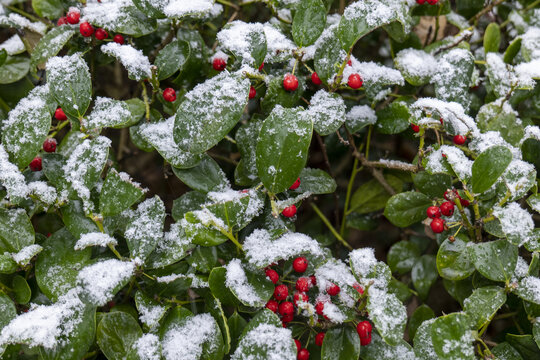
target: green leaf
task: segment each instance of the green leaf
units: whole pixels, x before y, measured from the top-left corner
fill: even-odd
[[[168,78],[178,71],[181,70],[189,58],[191,53],[191,49],[189,43],[182,40],[176,39],[165,46],[158,54],[155,61],[155,64],[158,68],[158,79],[161,80]]]
[[[481,329],[485,324],[489,323],[498,310],[506,303],[507,298],[503,288],[496,286],[486,286],[488,287],[477,288],[464,302],[464,311],[471,318],[477,329]]]
[[[524,359],[540,359],[540,349],[536,344],[534,340],[532,335],[518,335],[506,333],[506,340],[512,347],[516,349],[523,358]]]
[[[171,212],[171,214],[174,220],[179,221],[184,218],[184,215],[191,210],[196,209],[200,209],[202,205],[206,203],[206,195],[201,193],[197,191],[190,191],[185,193],[181,196],[173,201],[173,206]]]
[[[492,146],[480,154],[474,162],[472,166],[472,177],[471,179],[473,192],[478,193],[482,193],[488,190],[498,179],[504,172],[512,160],[512,153],[507,147],[501,146]]]
[[[358,360],[360,353],[360,339],[356,331],[353,327],[342,325],[343,326],[333,327],[327,331],[324,340],[321,353],[321,360]]]
[[[418,327],[414,337],[414,351],[418,359],[419,360],[433,360],[438,359],[434,349],[432,340],[431,335],[432,326],[435,318],[432,319],[428,319],[422,322],[419,327]]]
[[[355,211],[356,213],[363,214],[374,212],[384,208],[391,196],[378,180],[372,179],[361,185],[354,193],[351,199],[350,207],[350,211]],[[395,176],[387,174],[384,178],[391,187],[399,193],[402,189],[403,185],[402,180]]]
[[[439,16],[449,14],[452,10],[450,1],[444,1],[444,0],[437,3],[437,6],[433,6],[428,3],[426,3],[414,7],[411,12],[411,15],[416,16]]]
[[[429,306],[423,304],[416,308],[414,312],[409,319],[409,335],[411,338],[415,338],[415,334],[422,323],[427,320],[435,318],[435,315],[433,311]]]
[[[409,119],[411,115],[409,112],[409,107],[406,103],[399,101],[395,101],[388,106],[380,110],[376,111],[377,117],[378,119],[376,125],[377,130],[381,133],[386,134],[395,134],[400,133],[409,128],[410,124]]]
[[[533,276],[528,276],[522,279],[521,279],[519,283],[515,293],[521,298],[531,303],[535,304],[540,305],[540,282],[537,277]]]
[[[399,241],[393,245],[388,252],[387,258],[387,262],[391,269],[395,273],[404,274],[410,271],[415,263],[419,260],[420,255],[420,251],[417,245],[409,241]]]
[[[212,191],[218,191],[230,187],[229,182],[225,174],[216,161],[207,155],[204,155],[197,166],[187,169],[178,169],[173,167],[174,174],[184,183],[191,188],[205,193]]]
[[[263,123],[259,121],[252,121],[240,127],[235,134],[235,138],[239,152],[240,152],[241,158],[235,170],[235,182],[237,185],[246,186],[252,185],[257,179],[256,156],[256,147],[258,134]]]
[[[226,267],[227,271],[225,278],[226,278],[226,285],[241,303],[247,306],[256,307],[263,307],[273,294],[275,286],[266,276],[263,270],[257,269],[253,270],[249,268],[236,259],[237,260],[231,260]]]
[[[521,44],[522,38],[518,37],[511,42],[505,51],[503,59],[505,63],[510,64],[512,63],[515,57],[519,52],[521,48]]]
[[[231,334],[228,325],[228,320],[226,316],[225,312],[222,307],[221,302],[210,293],[207,294],[209,295],[205,297],[205,307],[208,312],[212,315],[219,325],[224,342],[224,353],[228,354],[231,349]]]
[[[6,150],[10,156],[10,160],[20,168],[26,167],[38,153],[41,149],[49,131],[51,124],[51,117],[47,108],[48,96],[47,87],[43,86],[34,89],[27,97],[22,99],[12,111],[8,114],[8,119],[3,122],[2,142]]]
[[[469,89],[474,68],[474,57],[469,50],[459,48],[455,48],[445,53],[439,58],[438,65],[438,69],[441,69],[433,79],[435,83],[435,94],[438,99],[449,102],[456,102],[460,104],[464,104],[464,108],[468,108],[470,101],[470,96]]]
[[[329,30],[323,33],[319,40],[320,43],[315,52],[314,59],[314,64],[315,70],[323,83],[327,84],[333,79],[333,75],[337,73],[345,58],[343,55],[337,27],[327,29]]]
[[[306,0],[301,2],[297,7],[294,15],[292,27],[292,35],[296,44],[301,47],[308,46],[314,43],[319,37],[323,31],[326,23],[326,8],[321,0]]]
[[[2,310],[2,314],[0,317],[0,330],[8,324],[13,319],[17,316],[17,311],[15,305],[9,296],[2,292],[0,292],[0,307]]]
[[[33,67],[38,66],[43,68],[47,60],[52,57],[57,55],[60,51],[73,36],[76,32],[68,26],[59,26],[52,29],[45,35],[41,39],[37,45],[36,45],[31,54],[31,66]],[[37,0],[42,2],[45,0]]]
[[[171,306],[170,304],[162,305],[157,301],[148,296],[139,289],[135,294],[134,298],[138,313],[141,314],[140,319],[143,324],[147,327],[151,329],[159,325],[160,320],[164,317],[166,313]]]
[[[248,100],[249,81],[237,75],[225,71],[199,85],[186,95],[184,100],[177,110],[173,133],[175,141],[181,149],[196,154],[201,153],[211,148],[224,138],[227,133],[233,128],[240,119]],[[202,114],[200,108],[206,109]]]
[[[217,38],[220,43],[221,47],[234,55],[234,57],[250,65],[254,68],[258,68],[263,62],[267,54],[267,41],[264,29],[261,24],[245,23],[240,20],[235,22],[230,22],[224,26],[222,30],[218,33]]]
[[[437,269],[441,277],[450,280],[461,280],[466,278],[472,274],[475,269],[468,249],[468,239],[462,235],[456,236],[454,242],[446,238],[439,248],[436,261],[437,263]]]
[[[4,49],[0,49],[0,66],[4,64],[7,58],[8,54],[6,50]]]
[[[101,214],[107,216],[116,215],[127,209],[143,196],[145,190],[141,188],[139,184],[135,182],[125,173],[118,173],[115,169],[111,169],[108,173],[101,190],[99,202]]]
[[[19,275],[15,275],[12,280],[12,286],[13,294],[15,299],[18,304],[25,304],[29,302],[31,298],[32,293],[30,288],[25,278]]]
[[[503,342],[498,344],[498,345],[491,349],[491,352],[496,356],[497,360],[523,360],[518,351],[514,348],[508,343],[507,342]]]
[[[42,245],[44,249],[38,256],[35,273],[37,282],[41,291],[50,299],[54,301],[60,296],[65,294],[76,285],[78,272],[89,263],[93,249],[89,248],[79,251],[73,251],[74,247],[77,240],[69,232],[66,228],[62,228],[46,240]]]
[[[538,172],[540,169],[540,141],[536,139],[530,138],[524,141],[521,145],[521,148],[523,156],[523,160],[528,162],[534,165]]]
[[[284,191],[290,187],[296,180],[305,166],[313,129],[313,122],[299,109],[287,109],[277,105],[272,112],[264,122],[259,135],[256,149],[257,159],[257,168],[259,177],[268,191],[274,194]]]
[[[447,189],[452,188],[452,177],[446,174],[440,173],[430,174],[425,171],[423,171],[412,175],[413,181],[416,188],[421,192],[432,198],[441,197]]]
[[[21,209],[8,209],[2,208],[0,211],[0,249],[4,252],[8,251],[14,253],[19,251],[28,246],[33,244],[35,240],[35,235],[33,226],[25,210]]]
[[[86,20],[95,26],[102,27],[114,33],[119,33],[130,36],[139,37],[150,34],[156,30],[156,20],[148,17],[145,13],[139,11],[131,1],[123,3],[105,3],[91,4],[100,8],[99,10],[89,11],[85,12]],[[101,14],[110,14],[111,16],[104,16]]]
[[[516,266],[518,255],[518,247],[510,243],[504,239],[483,243],[478,243],[468,247],[470,255],[475,267],[482,275],[491,280],[496,281],[510,281],[514,272]]]
[[[421,298],[426,299],[429,293],[430,288],[436,281],[438,277],[436,261],[436,257],[433,255],[423,255],[414,265],[412,269],[412,281],[416,290],[419,294]]]
[[[425,218],[426,210],[432,203],[431,199],[427,196],[421,193],[410,191],[397,194],[393,196],[388,200],[384,213],[385,216],[390,222],[399,227],[407,227]]]
[[[314,128],[319,134],[324,136],[329,135],[337,131],[345,121],[346,108],[345,103],[342,97],[335,93],[330,93],[322,89],[321,88],[310,100],[310,104],[307,113],[312,119],[314,126]]]
[[[299,177],[301,182],[299,187],[294,191],[300,193],[304,193],[308,192],[312,194],[330,194],[336,191],[337,185],[335,180],[326,172],[320,169],[304,168],[301,172]]]
[[[88,66],[78,53],[70,56],[58,57],[51,58],[47,63],[47,80],[51,93],[54,97],[67,116],[73,119],[81,118],[85,113],[89,106],[92,94],[92,86],[90,74]]]
[[[7,253],[1,254],[0,255],[0,274],[11,274],[17,271],[18,265],[13,259],[12,255],[11,254],[6,252]]]
[[[499,24],[492,22],[487,27],[484,34],[483,44],[484,46],[484,51],[487,55],[488,52],[494,52],[498,53],[500,45],[501,39],[501,34]]]
[[[368,346],[362,347],[361,355],[361,359],[366,360],[385,360],[408,359],[415,359],[413,350],[409,344],[403,340],[400,340],[395,346],[387,343],[377,334],[373,332],[371,342]]]
[[[162,268],[179,261],[188,255],[189,251],[193,249],[196,246],[190,242],[185,233],[184,230],[178,222],[171,225],[169,232],[165,233],[162,239],[158,243],[154,252],[152,252],[147,260],[147,267],[154,268]]]
[[[234,349],[237,347],[239,339],[243,331],[247,324],[247,321],[235,311],[227,320],[227,325],[229,329],[231,338],[231,344],[230,349]]]
[[[121,311],[116,311],[104,314],[97,327],[96,336],[96,340],[103,354],[110,360],[124,360],[132,348],[134,344],[143,334],[138,322],[129,314]]]
[[[275,76],[277,77],[268,76],[266,93],[261,102],[261,107],[264,113],[265,114],[269,114],[277,105],[281,105],[282,107],[289,108],[295,107],[301,99],[306,85],[304,79],[301,77],[298,78],[299,84],[298,89],[292,92],[286,91],[283,86],[283,76]]]
[[[107,127],[118,127],[123,125],[132,121],[130,110],[126,102],[103,97],[97,97],[91,113],[87,117],[81,121],[81,125],[83,128],[88,130],[99,129]]]
[[[402,341],[407,319],[406,309],[399,299],[393,294],[386,293],[384,290],[380,290],[372,287],[369,290],[369,294],[366,309],[370,313],[370,317],[379,333],[388,344],[393,345],[397,345]]]
[[[194,269],[201,273],[205,273],[206,274],[212,272],[213,268],[220,265],[218,261],[218,254],[216,246],[209,247],[197,246],[186,259],[187,263],[191,265]]]
[[[226,274],[227,270],[223,267],[216,267],[210,273],[208,281],[210,289],[213,295],[221,301],[225,305],[234,306],[238,305],[239,301],[237,299],[234,295],[225,284],[226,278]]]
[[[523,125],[519,124],[517,118],[516,114],[511,108],[505,107],[502,108],[498,105],[494,103],[488,103],[481,107],[476,117],[476,121],[479,127],[483,132],[490,131],[498,131],[503,138],[505,140],[514,146],[519,146],[524,134],[524,129]]]
[[[216,227],[221,224],[216,224],[215,219],[209,218],[211,219],[203,218],[208,223],[203,224],[197,213],[190,211],[184,215],[185,222],[182,224],[184,228],[186,235],[191,241],[194,244],[205,246],[217,246],[227,241],[229,238]],[[225,231],[228,229],[220,229]]]
[[[95,222],[85,215],[81,201],[74,200],[69,202],[66,206],[62,207],[61,212],[62,219],[66,227],[75,238],[78,239],[84,234],[94,232],[99,232],[99,228],[97,226]]]
[[[30,68],[30,59],[25,56],[8,56],[5,61],[0,67],[0,84],[10,84],[15,82],[23,78],[28,72]]]
[[[476,359],[473,343],[474,339],[471,330],[471,320],[465,313],[453,313],[439,317],[432,323],[431,334],[434,349],[440,360],[458,360]],[[449,342],[453,345],[451,347],[447,346]]]
[[[51,19],[58,18],[62,16],[64,11],[62,1],[60,0],[32,0],[32,7],[37,14],[42,17],[46,17]]]

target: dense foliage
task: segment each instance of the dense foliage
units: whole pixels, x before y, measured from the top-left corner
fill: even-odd
[[[538,177],[540,158],[540,0],[243,0],[2,0],[0,7],[0,127],[0,350],[3,359],[257,360],[540,359],[540,245]]]

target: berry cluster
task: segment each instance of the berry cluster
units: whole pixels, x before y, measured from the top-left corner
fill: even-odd
[[[298,79],[295,75],[291,74],[286,74],[283,80],[283,86],[286,91],[295,91],[298,87],[299,84]],[[347,85],[352,89],[360,89],[363,85],[363,80],[359,74],[355,73],[349,75]],[[313,84],[318,86],[322,84],[322,81],[317,73],[318,72],[312,72],[311,77],[311,81]],[[352,67],[352,64],[350,59],[347,64]]]
[[[447,190],[443,196],[446,201],[442,202],[440,206],[430,206],[426,211],[428,217],[432,219],[430,226],[434,233],[440,233],[444,231],[446,227],[444,219],[441,218],[442,215],[447,217],[452,216],[454,212],[454,209],[456,198],[463,207],[468,207],[470,204],[468,200],[462,199],[457,190],[453,189],[454,190]]]
[[[85,21],[85,22],[80,23],[79,28],[81,35],[85,37],[91,37],[94,33],[97,40],[103,40],[108,39],[109,35],[107,31],[101,28],[96,29],[89,23]],[[80,19],[80,13],[79,9],[75,8],[70,8],[70,9],[66,16],[59,18],[57,22],[57,27],[65,24],[70,24],[74,25],[79,23]],[[120,44],[124,44],[124,37],[120,34],[114,35],[113,41]]]

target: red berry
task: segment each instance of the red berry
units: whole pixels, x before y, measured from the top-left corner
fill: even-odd
[[[174,89],[172,88],[166,88],[163,92],[163,98],[168,102],[174,102],[176,99],[176,93]]]
[[[325,333],[323,332],[321,332],[317,334],[315,338],[315,342],[317,346],[322,346],[325,335]]]
[[[311,76],[311,80],[314,85],[321,85],[322,83],[321,79],[320,78],[316,72],[313,72]]]
[[[296,282],[296,284],[295,286],[297,290],[301,292],[305,292],[309,290],[309,282],[308,278],[304,277],[300,277]]]
[[[366,346],[370,344],[371,342],[371,334],[370,336],[362,338],[360,338],[361,347],[362,346]]]
[[[261,71],[263,70],[264,66],[264,62],[261,62],[263,63],[259,66],[258,70]]]
[[[433,5],[437,4],[438,0],[427,0],[428,4]]]
[[[439,120],[442,126],[443,122],[443,118],[440,118]]]
[[[298,306],[298,303],[301,302],[306,302],[306,304],[309,300],[309,296],[306,294],[302,292],[295,292],[293,296],[294,304],[296,306]]]
[[[285,328],[287,323],[292,321],[294,319],[294,315],[293,314],[289,314],[291,315],[282,316],[282,323]]]
[[[125,42],[123,35],[119,34],[118,34],[114,36],[113,39],[114,42],[120,44],[124,44],[124,40]]]
[[[278,310],[281,315],[286,316],[293,314],[294,314],[294,307],[292,303],[288,301],[286,301],[279,304]]]
[[[55,152],[57,146],[57,142],[56,139],[52,138],[48,138],[44,141],[43,146],[43,150],[46,152],[50,153]]]
[[[456,135],[455,137],[454,135],[453,142],[457,145],[461,145],[465,144],[466,140],[466,138],[462,135]]]
[[[296,214],[297,210],[295,205],[291,205],[287,207],[282,211],[282,215],[288,218],[290,218],[292,217]]]
[[[359,292],[361,296],[362,294],[363,296],[364,291],[363,287],[360,284],[356,283],[354,285],[353,283],[353,288]]]
[[[279,301],[285,300],[287,298],[288,294],[288,289],[286,285],[281,284],[281,285],[276,286],[274,292],[274,298]]]
[[[40,156],[36,156],[30,163],[29,166],[30,170],[35,172],[37,171],[41,171],[42,169],[42,159]]]
[[[339,294],[340,292],[340,287],[334,283],[327,288],[327,293],[332,296],[335,296]]]
[[[418,125],[412,124],[411,123],[411,127],[414,132],[417,133],[420,131],[420,127]]]
[[[440,210],[442,214],[446,216],[450,216],[453,214],[454,210],[454,203],[450,201],[446,201],[440,205]]]
[[[313,286],[317,285],[317,281],[315,276],[313,275],[311,276],[310,277],[311,285]]]
[[[323,315],[324,305],[324,303],[322,302],[317,302],[315,306],[315,310],[317,314],[322,315]]]
[[[363,83],[363,81],[359,74],[354,73],[356,74],[351,74],[348,79],[348,86],[353,89],[358,89],[362,87]]]
[[[440,218],[436,218],[434,219],[433,219],[430,225],[431,228],[434,233],[440,233],[444,231],[445,221]]]
[[[450,199],[450,193],[453,193],[455,197],[456,196],[459,196],[456,190],[446,190],[443,196],[446,200],[452,201],[452,199]]]
[[[372,326],[370,322],[366,320],[359,322],[357,326],[357,332],[360,338],[370,337],[371,335],[372,330]]]
[[[428,217],[434,219],[432,218],[437,218],[441,217],[441,210],[436,206],[432,206],[428,207],[426,212]]]
[[[307,349],[303,348],[298,352],[297,357],[298,360],[309,360],[310,353],[309,352]]]
[[[78,9],[74,9],[69,11],[66,16],[66,19],[69,24],[75,24],[79,23],[80,17],[80,13]]]
[[[463,200],[460,196],[459,200],[460,198],[460,202],[462,206],[463,207],[467,207],[471,204],[470,203],[468,200],[464,199]]]
[[[299,352],[301,349],[302,348],[301,345],[300,341],[296,339],[294,339],[295,344],[297,348],[297,352]]]
[[[251,85],[249,92],[249,99],[251,99],[255,98],[256,94],[257,94],[256,89],[252,86]]]
[[[299,177],[298,179],[297,177],[297,180],[291,185],[289,189],[291,190],[295,190],[299,187],[301,182]]]
[[[224,71],[227,65],[225,59],[217,57],[215,58],[214,59],[212,64],[215,71]]]
[[[416,0],[417,4],[421,4],[420,5],[424,4],[426,0]]]
[[[92,25],[87,22],[84,22],[80,24],[80,30],[79,28],[81,35],[83,35],[85,37],[89,37],[94,33],[94,29]]]
[[[269,300],[266,305],[266,308],[270,310],[275,313],[278,311],[278,302],[274,300]]]
[[[298,87],[299,83],[297,77],[294,75],[290,74],[286,74],[283,80],[283,86],[286,91],[295,91]]]
[[[60,107],[56,109],[54,116],[57,120],[62,121],[68,120],[67,119],[67,117],[62,109]]]
[[[57,22],[57,26],[60,26],[68,23],[67,20],[67,18],[66,17],[62,17],[60,18],[59,18]]]
[[[265,272],[266,276],[275,284],[279,281],[279,275],[275,270],[271,269],[266,269]]]
[[[308,266],[308,260],[304,257],[298,257],[293,260],[293,268],[296,272],[301,273],[305,272]]]
[[[350,58],[347,63],[348,66],[352,66],[352,61]]]
[[[98,28],[95,33],[95,35],[96,39],[100,40],[104,40],[104,39],[108,38],[108,34],[107,31],[101,28]]]

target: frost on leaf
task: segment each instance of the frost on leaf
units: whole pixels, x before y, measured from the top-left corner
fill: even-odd
[[[47,205],[52,205],[56,202],[57,198],[57,191],[55,187],[50,186],[44,181],[35,181],[29,183],[28,186],[30,196],[37,198],[40,201]]]
[[[349,76],[353,74],[359,74],[363,81],[363,86],[366,90],[366,94],[370,99],[381,100],[386,96],[388,87],[392,85],[404,85],[404,79],[400,71],[384,66],[378,64],[374,62],[360,62],[351,56],[351,66],[346,66],[343,72],[343,77],[341,81],[342,85],[346,85],[348,81]]]
[[[13,260],[20,266],[24,266],[28,264],[33,257],[40,253],[43,249],[43,247],[37,244],[33,244],[25,247],[18,252],[13,254],[12,255]]]
[[[352,107],[346,115],[346,125],[350,132],[356,132],[369,125],[374,125],[377,121],[377,117],[375,112],[370,106],[366,105],[359,105]]]
[[[130,78],[139,81],[146,79],[152,76],[151,69],[151,65],[148,58],[144,55],[142,51],[136,49],[130,45],[121,45],[115,42],[111,42],[101,46],[101,51],[106,54],[114,57],[121,62],[128,72]]]
[[[165,314],[170,307],[169,305],[165,306],[154,300],[145,295],[141,291],[137,291],[135,295],[135,300],[138,312],[139,312],[139,319],[142,323],[150,328],[152,328],[158,325],[160,320]]]
[[[164,4],[163,11],[168,17],[177,18],[188,16],[202,17],[203,16],[209,14],[212,10],[214,4],[214,0],[192,0],[188,1],[182,0],[174,0],[156,1],[154,0],[153,3],[160,3]]]
[[[321,135],[325,136],[337,131],[345,119],[345,104],[343,98],[336,94],[332,94],[323,89],[321,89],[311,98],[309,107],[306,115],[312,118],[315,130]]]
[[[462,105],[456,102],[449,102],[431,98],[421,98],[411,105],[411,110],[412,116],[416,124],[428,124],[433,121],[440,124],[438,119],[442,119],[445,127],[453,135],[459,134],[464,135],[471,131],[472,132],[477,132],[477,127],[474,121],[470,116],[466,114]],[[429,115],[431,117],[425,117]]]
[[[396,345],[403,337],[403,335],[407,321],[407,313],[405,307],[397,297],[393,294],[388,293],[375,287],[370,287],[368,293],[369,295],[366,309],[369,311],[370,317],[374,323],[377,330],[388,344]]]
[[[155,21],[153,22],[135,7],[132,0],[115,0],[104,2],[88,2],[82,11],[82,15],[83,19],[97,26],[103,27],[112,32],[119,32],[123,34],[137,36],[147,35],[155,29]]]
[[[270,64],[284,61],[292,57],[292,52],[296,49],[296,45],[288,38],[281,31],[278,26],[266,22],[263,26],[266,38],[267,44],[267,53],[264,62]]]
[[[42,35],[46,34],[47,26],[44,22],[31,22],[26,18],[20,15],[15,13],[11,13],[8,15],[4,14],[2,9],[2,14],[0,14],[0,25],[7,27],[21,29],[27,29],[35,32]]]
[[[11,37],[2,43],[0,45],[0,49],[2,49],[6,50],[7,54],[11,56],[11,55],[15,55],[23,52],[27,50],[26,49],[19,35],[16,34]]]
[[[404,341],[400,342],[394,346],[387,344],[377,333],[372,333],[372,340],[368,347],[362,347],[362,354],[366,359],[389,360],[425,360],[421,357],[417,358],[410,345]],[[425,358],[427,360],[435,360],[437,357]]]
[[[534,228],[534,222],[530,213],[526,210],[520,207],[519,203],[513,202],[503,207],[495,207],[493,213],[498,218],[501,223],[501,227],[503,232],[512,243],[522,245],[531,240],[532,232]]]
[[[270,324],[262,323],[247,332],[240,341],[236,350],[230,359],[235,360],[295,360],[297,351],[292,339],[292,335],[291,330],[278,327]]]
[[[163,235],[158,241],[155,250],[149,257],[147,261],[148,265],[154,268],[161,268],[174,263],[180,260],[188,255],[188,253],[194,246],[186,235],[179,223],[171,224],[170,230]]]
[[[116,239],[107,234],[99,232],[92,232],[90,233],[83,234],[77,242],[74,247],[75,250],[81,250],[93,246],[97,246],[106,247],[110,245],[114,246],[118,245]]]
[[[266,55],[267,48],[265,32],[262,24],[258,23],[246,23],[238,20],[230,23],[221,30],[217,35],[217,39],[222,47],[240,59],[246,64],[258,67]]]
[[[259,306],[265,303],[267,299],[262,299],[257,292],[253,285],[249,281],[245,270],[240,260],[238,259],[232,259],[225,267],[227,271],[226,274],[226,286],[232,290],[237,298],[245,304],[251,306]]]
[[[506,188],[511,194],[510,201],[519,199],[526,195],[531,188],[535,183],[536,175],[536,171],[533,165],[523,161],[514,159],[509,165],[502,176],[502,180],[505,182]]]
[[[321,291],[323,293],[334,284],[339,286],[341,290],[339,294],[339,298],[343,304],[349,307],[353,307],[356,302],[355,296],[359,293],[352,287],[357,281],[351,272],[350,267],[341,261],[339,260],[331,259],[317,268],[315,274],[317,281],[317,285]]]
[[[101,261],[91,265],[87,266],[80,271],[77,277],[77,283],[80,288],[80,293],[82,298],[91,305],[102,306],[112,299],[116,293],[127,283],[134,273],[136,265],[132,262],[127,262],[115,259]]]
[[[133,344],[133,348],[139,359],[144,360],[161,360],[161,348],[158,336],[151,333],[147,333],[142,336]]]
[[[470,103],[469,88],[474,65],[474,57],[468,50],[456,48],[449,51],[441,56],[437,64],[437,73],[432,77],[432,81],[435,85],[435,91],[438,98],[445,101],[458,102],[468,109]]]
[[[17,166],[10,162],[8,155],[4,148],[3,144],[0,144],[0,182],[6,189],[8,196],[12,202],[16,203],[24,198],[28,194],[29,190],[26,183],[25,178],[19,170]]]
[[[434,173],[449,173],[447,165],[451,167],[451,168],[460,179],[467,180],[471,178],[472,174],[472,167],[473,161],[468,158],[463,152],[463,151],[456,147],[447,145],[443,145],[438,150],[431,152],[427,159],[426,170],[433,174]]]
[[[520,281],[518,286],[516,290],[517,295],[523,299],[532,303],[540,305],[540,279],[533,276],[529,276],[524,278]]]
[[[315,256],[322,256],[323,252],[318,242],[305,234],[297,233],[287,233],[277,239],[273,239],[269,231],[262,229],[257,229],[250,234],[245,240],[243,246],[246,253],[246,257],[249,262],[255,266],[262,267],[269,265],[280,260],[286,260],[304,254],[309,254]]]
[[[396,68],[400,70],[406,81],[413,85],[418,86],[428,83],[433,75],[437,72],[437,61],[434,56],[424,51],[410,48],[401,51],[397,54],[394,60]]]
[[[361,284],[365,286],[371,283],[373,284],[370,286],[385,290],[386,289],[391,276],[389,267],[375,258],[374,249],[372,248],[363,248],[359,249],[356,249],[349,253],[349,257],[350,265],[354,274],[359,280]]]
[[[103,97],[97,97],[92,111],[87,118],[82,121],[82,125],[87,129],[100,129],[104,127],[114,127],[126,123],[131,120],[131,113],[128,106],[125,102]]]

